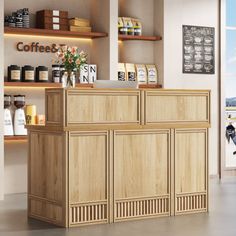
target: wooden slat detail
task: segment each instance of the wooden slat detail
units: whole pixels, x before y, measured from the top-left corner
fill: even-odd
[[[192,213],[202,211],[206,211],[207,209],[207,193],[195,193],[193,194],[182,194],[176,195],[176,214]]]
[[[103,201],[105,202],[87,203],[82,204],[74,205],[76,204],[70,205],[70,223],[71,225],[80,224],[100,222],[107,222],[108,218],[108,211],[107,202]]]
[[[159,196],[161,197],[147,198],[123,199],[115,201],[115,221],[133,218],[145,217],[159,215],[169,215],[170,207],[170,200],[169,196]]]

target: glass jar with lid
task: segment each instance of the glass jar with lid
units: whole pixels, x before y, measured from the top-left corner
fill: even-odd
[[[52,67],[52,82],[56,83],[60,83],[61,77],[60,65],[56,64],[53,64]]]
[[[21,80],[21,70],[20,66],[16,65],[11,65],[9,66],[8,67],[8,81],[11,82],[20,82]]]
[[[22,69],[22,81],[25,82],[35,82],[35,74],[34,67],[33,67],[30,65],[25,65]]]
[[[36,69],[36,82],[49,82],[48,67],[44,66],[38,66]]]

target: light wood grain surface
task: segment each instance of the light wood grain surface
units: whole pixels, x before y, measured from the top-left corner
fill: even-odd
[[[204,212],[209,210],[208,197],[208,129],[210,125],[210,92],[206,90],[152,90],[141,89],[137,90],[67,89],[46,89],[46,110],[47,122],[45,126],[28,126],[29,156],[28,178],[29,182],[28,203],[28,216],[62,226],[67,227],[116,222],[137,219]]]

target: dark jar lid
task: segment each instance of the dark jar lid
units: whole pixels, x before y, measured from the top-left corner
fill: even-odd
[[[14,95],[14,97],[25,97],[25,95],[23,95],[17,94],[19,95]]]
[[[44,66],[38,66],[36,69],[39,71],[48,71],[48,67]]]
[[[52,68],[59,67],[61,66],[58,64],[54,64],[53,63]]]
[[[25,95],[14,95],[14,100],[15,102],[20,101],[25,101]]]
[[[34,70],[34,67],[33,67],[29,65],[26,65],[22,68],[25,70],[29,71]]]
[[[4,93],[4,98],[11,98],[11,95],[5,94]]]
[[[16,65],[11,65],[7,67],[10,69],[13,70],[20,70],[20,66]]]

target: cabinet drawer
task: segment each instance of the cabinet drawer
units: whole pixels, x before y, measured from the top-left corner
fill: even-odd
[[[165,90],[167,91],[146,91],[145,108],[145,120],[147,124],[152,124],[166,122],[164,123],[198,122],[205,122],[209,123],[210,119],[209,114],[209,92],[207,91],[200,92],[188,91],[187,92],[181,91],[171,91]]]

